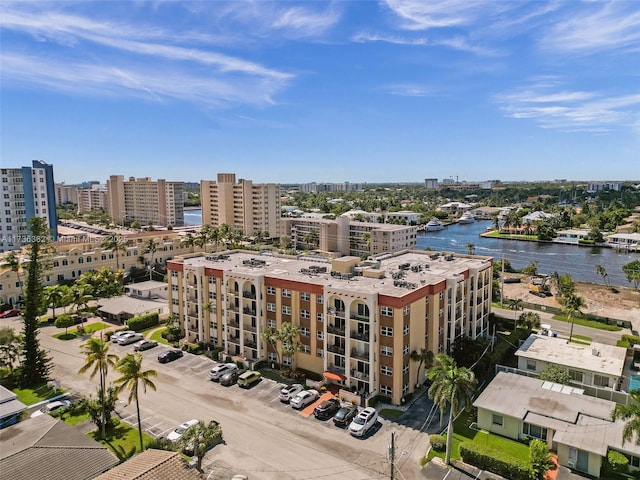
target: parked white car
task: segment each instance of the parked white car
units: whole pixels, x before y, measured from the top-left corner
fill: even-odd
[[[110,338],[110,339],[113,343],[117,343],[118,339],[126,335],[133,334],[137,332],[131,330],[127,330],[125,331],[118,331],[112,334]]]
[[[209,373],[209,379],[213,381],[219,381],[222,376],[228,373],[239,370],[238,369],[237,365],[233,363],[225,363],[227,364],[222,364],[214,366]]]
[[[54,401],[47,404],[42,407],[31,414],[31,418],[39,417],[40,416],[52,412],[61,408],[66,408],[72,403],[67,400],[62,400],[60,401]]]
[[[378,419],[378,413],[376,409],[372,407],[367,407],[356,416],[353,420],[349,426],[349,431],[352,435],[360,437],[364,436],[376,423]]]
[[[304,390],[300,392],[290,399],[290,403],[291,407],[296,409],[300,409],[304,408],[314,402],[319,398],[319,392],[315,390],[311,389],[312,390]]]
[[[280,401],[286,403],[288,402],[299,393],[303,391],[304,389],[303,385],[299,384],[292,384],[294,385],[289,385],[282,388],[279,393],[278,397]]]
[[[192,419],[188,421],[181,424],[175,429],[166,436],[167,440],[171,442],[176,442],[180,439],[187,429],[196,424],[200,421],[196,419]]]
[[[135,333],[130,333],[119,337],[116,341],[119,345],[127,345],[138,342],[139,341],[144,339],[144,338],[143,334],[133,332]]]

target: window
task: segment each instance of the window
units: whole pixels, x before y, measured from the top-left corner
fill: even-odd
[[[389,337],[393,336],[393,327],[381,326],[381,335],[385,336],[389,336]]]
[[[403,347],[403,355],[408,355],[409,353],[409,345],[407,344],[406,343]]]
[[[393,373],[393,369],[390,367],[389,367],[382,365],[380,369],[382,375],[384,375],[391,376]]]
[[[322,358],[324,358],[324,350],[322,349],[317,349],[317,354],[316,352],[317,357]]]
[[[276,312],[276,307],[275,303],[267,303],[267,311],[272,312]]]
[[[268,286],[267,289],[267,294],[271,295],[275,295],[276,293],[276,288],[272,286]]]
[[[310,301],[310,293],[306,292],[301,292],[300,295],[300,299],[304,301]]]
[[[392,356],[393,354],[393,348],[391,347],[385,346],[381,346],[381,355],[386,356]]]
[[[291,307],[286,305],[283,305],[282,308],[282,314],[287,315],[291,315]]]
[[[285,356],[283,356],[282,361],[283,365],[290,366],[291,366],[292,362],[292,361],[291,357]]]
[[[306,310],[301,310],[300,313],[300,317],[305,319],[309,319],[310,317],[310,312]]]
[[[523,425],[523,434],[531,437],[547,441],[547,429],[536,425],[530,424],[525,422]]]
[[[322,313],[318,313],[317,316],[317,321],[319,322],[323,322],[324,320],[324,314]]]
[[[407,305],[405,307],[404,305],[403,311],[403,315],[405,316],[409,314],[410,312],[410,307],[411,306]]]
[[[577,382],[582,383],[583,383],[583,373],[579,371],[573,370],[569,370],[569,375],[572,381],[573,380]]]
[[[322,331],[317,331],[317,339],[320,340],[324,340],[324,332]]]
[[[310,336],[310,329],[305,327],[301,327],[300,331],[300,335],[303,336],[307,337]]]
[[[267,322],[267,327],[272,328],[276,328],[276,321],[272,319],[268,319]]]
[[[526,365],[526,369],[528,370],[535,371],[536,369],[536,362],[535,360],[527,359]]]
[[[392,388],[388,386],[384,385],[381,385],[380,390],[382,394],[388,396],[392,396]]]
[[[503,426],[503,416],[495,414],[492,414],[492,424],[498,426]]]
[[[307,354],[310,354],[310,346],[305,344],[302,344],[300,352]]]
[[[267,357],[268,361],[273,362],[277,361],[277,357],[276,353],[272,352],[268,352]]]
[[[407,374],[409,371],[409,364],[407,363],[408,364],[404,364],[403,369],[403,374]]]
[[[317,298],[317,303],[322,304],[324,303],[324,299],[322,295],[318,295]]]
[[[403,387],[402,391],[403,395],[407,393],[409,390],[409,384],[407,383],[406,382],[403,386]]]
[[[282,297],[290,298],[291,296],[291,290],[287,289],[282,289]]]
[[[609,379],[607,376],[595,375],[594,376],[593,384],[596,386],[603,387],[608,387],[609,385]]]
[[[404,325],[403,330],[403,335],[406,336],[409,334],[409,325],[407,324],[408,325]]]
[[[84,259],[81,257],[78,258],[78,263],[80,264],[84,263]]]
[[[383,306],[381,308],[381,315],[386,316],[393,316],[393,307]]]

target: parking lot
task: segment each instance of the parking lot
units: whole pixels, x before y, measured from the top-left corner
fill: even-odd
[[[317,420],[312,414],[312,408],[305,408],[300,411],[292,408],[288,403],[282,403],[278,397],[279,391],[285,384],[264,377],[250,388],[244,389],[236,385],[224,386],[208,379],[208,372],[219,363],[202,356],[194,355],[185,352],[183,357],[165,364],[159,364],[156,357],[169,348],[161,344],[156,347],[142,352],[144,369],[154,369],[159,373],[170,368],[172,375],[200,378],[204,384],[209,384],[217,393],[239,401],[250,398],[269,408],[274,409],[289,415],[303,417],[312,424],[314,429],[323,428],[328,428],[344,432],[345,436],[350,436],[347,429],[336,427],[331,419],[325,420]],[[162,415],[146,414],[141,419],[143,430],[153,437],[166,437],[177,425],[166,420]],[[135,405],[127,405],[126,400],[120,400],[116,409],[116,413],[121,420],[137,428],[137,420]],[[133,345],[124,345],[113,344],[111,348],[116,355],[121,356],[134,352]],[[383,428],[387,420],[379,419],[375,426],[365,435],[364,439],[374,435]],[[322,399],[318,399],[311,407],[320,403]],[[191,418],[186,413],[183,422]]]

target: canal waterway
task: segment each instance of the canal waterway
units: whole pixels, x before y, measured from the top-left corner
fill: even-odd
[[[556,272],[563,274],[568,273],[576,280],[603,284],[603,279],[595,272],[596,265],[604,266],[608,274],[608,279],[612,285],[631,286],[621,269],[623,265],[640,258],[640,254],[620,251],[610,248],[601,248],[551,243],[545,243],[481,237],[480,234],[485,232],[487,228],[492,226],[492,221],[478,221],[471,224],[453,224],[438,232],[419,232],[417,240],[418,249],[429,248],[438,251],[446,251],[458,253],[468,253],[467,244],[474,244],[474,254],[490,256],[499,259],[503,257],[509,260],[514,269],[522,269],[533,261],[537,261],[539,273],[550,274]],[[202,222],[202,213],[200,209],[184,211],[186,225],[199,226]]]

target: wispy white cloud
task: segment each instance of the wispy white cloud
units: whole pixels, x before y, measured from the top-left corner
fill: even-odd
[[[407,45],[424,46],[430,43],[424,38],[418,38],[412,39],[401,37],[396,35],[376,34],[362,32],[352,36],[352,41],[357,43],[378,42],[388,43],[400,45]]]
[[[8,82],[39,86],[72,94],[115,95],[134,96],[159,101],[166,97],[202,103],[211,106],[231,103],[268,104],[273,102],[274,95],[287,86],[293,74],[266,67],[255,62],[218,52],[213,48],[186,46],[194,37],[210,39],[207,35],[200,36],[189,33],[185,36],[169,33],[158,27],[112,22],[52,11],[30,12],[17,9],[5,9],[0,21],[3,29],[31,35],[39,41],[62,47],[55,56],[46,57],[34,48],[15,50],[16,53],[2,55],[3,79]],[[95,46],[105,47],[97,53]]]
[[[571,131],[604,132],[619,128],[632,128],[640,112],[640,93],[636,94],[615,95],[598,92],[574,91],[552,91],[546,86],[536,86],[496,97],[496,100],[509,117],[520,119],[533,119],[540,127]]]
[[[571,10],[570,14],[559,20],[547,31],[540,41],[544,48],[556,51],[590,53],[604,50],[629,51],[640,51],[640,10],[637,2],[614,1],[605,3],[597,2],[587,5],[582,4],[580,9]]]
[[[379,42],[407,46],[415,46],[446,47],[455,50],[469,52],[481,56],[498,56],[502,54],[499,51],[473,44],[467,39],[461,36],[454,36],[429,40],[425,38],[409,38],[397,35],[375,34],[362,32],[353,36],[351,40],[357,43]]]
[[[272,28],[285,30],[300,37],[305,37],[316,36],[324,33],[333,26],[340,20],[341,16],[337,11],[331,8],[324,11],[316,11],[301,7],[296,6],[277,13],[272,23]]]
[[[434,28],[455,27],[474,23],[479,15],[479,9],[487,7],[486,2],[470,0],[386,0],[387,6],[402,19],[402,28],[409,30],[424,30]]]
[[[433,87],[425,85],[415,84],[393,84],[393,85],[384,86],[383,90],[390,94],[394,95],[416,97],[421,97],[430,96],[435,94]]]

